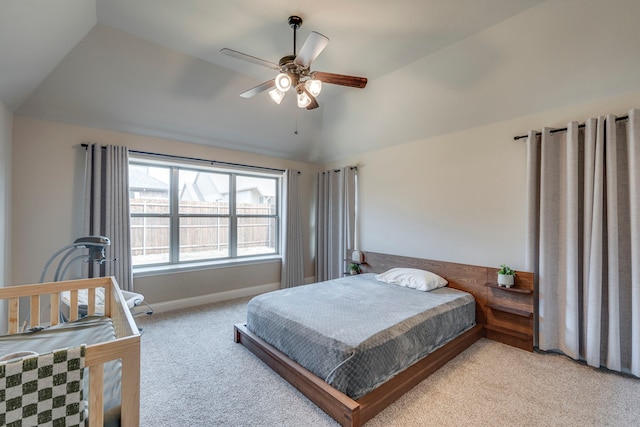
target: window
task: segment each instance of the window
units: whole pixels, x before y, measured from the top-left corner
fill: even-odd
[[[281,173],[250,173],[241,171],[198,168],[188,164],[162,163],[131,159],[129,167],[132,255],[133,266],[189,265],[198,262],[205,262],[279,254],[280,221],[279,206]]]

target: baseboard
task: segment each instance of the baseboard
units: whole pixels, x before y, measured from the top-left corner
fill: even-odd
[[[253,296],[279,289],[280,283],[269,284],[234,290],[187,298],[150,304],[155,313],[160,313],[212,303],[230,300],[238,298]]]
[[[199,296],[186,298],[175,300],[156,303],[150,303],[154,313],[160,313],[212,303],[225,301],[240,298],[253,296],[276,290],[280,288],[280,283],[273,283],[263,285],[215,293]],[[305,284],[315,283],[315,276],[305,278]]]

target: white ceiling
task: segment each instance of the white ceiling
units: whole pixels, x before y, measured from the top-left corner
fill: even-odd
[[[18,115],[175,139],[304,161],[327,162],[363,150],[420,139],[617,92],[640,88],[637,52],[623,53],[640,35],[633,20],[640,12],[638,0],[420,0],[326,0],[320,1],[298,0],[55,0],[3,0],[0,4],[0,100]],[[273,62],[293,51],[293,33],[286,21],[294,13],[305,20],[298,34],[298,49],[311,30],[324,34],[332,41],[313,64],[311,69],[367,77],[370,83],[364,90],[327,85],[318,99],[321,107],[313,111],[299,110],[290,94],[279,107],[264,93],[247,100],[237,94],[274,77],[272,70],[218,54],[224,46]],[[565,71],[579,75],[564,76]]]

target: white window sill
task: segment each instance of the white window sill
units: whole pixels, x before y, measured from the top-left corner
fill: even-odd
[[[169,274],[173,274],[193,271],[204,270],[250,265],[262,264],[266,263],[281,262],[281,255],[278,254],[274,255],[268,255],[256,257],[229,259],[213,261],[200,262],[143,267],[133,267],[133,277],[145,277]]]

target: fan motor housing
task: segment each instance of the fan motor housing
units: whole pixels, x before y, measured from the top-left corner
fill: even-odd
[[[282,57],[279,62],[279,65],[281,69],[291,69],[295,68],[294,59],[295,61],[296,56],[294,55],[289,55]]]
[[[288,74],[291,79],[294,86],[299,82],[301,77],[307,75],[306,70],[294,63],[296,56],[294,55],[288,55],[281,58],[279,62],[279,65],[281,72]]]

